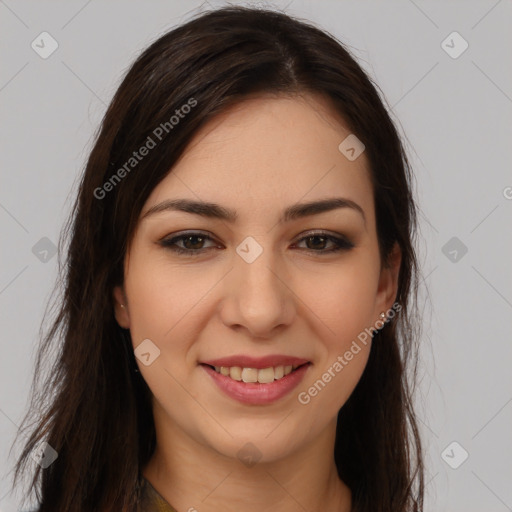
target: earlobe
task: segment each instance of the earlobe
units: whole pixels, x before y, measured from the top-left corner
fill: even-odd
[[[113,291],[114,308],[114,312],[117,323],[123,328],[128,329],[130,328],[130,320],[126,297],[122,286],[116,286]]]

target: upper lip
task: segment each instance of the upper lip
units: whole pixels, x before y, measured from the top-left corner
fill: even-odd
[[[244,355],[234,355],[232,356],[199,362],[203,364],[220,367],[236,367],[262,369],[271,367],[284,366],[299,366],[309,362],[308,360],[298,357],[283,355],[270,355],[262,357],[255,357]]]

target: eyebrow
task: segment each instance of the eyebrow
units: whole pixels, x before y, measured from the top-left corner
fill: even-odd
[[[167,211],[180,211],[205,217],[219,219],[230,222],[235,222],[239,216],[236,211],[219,205],[215,203],[191,200],[189,199],[168,199],[151,207],[143,216],[143,219],[155,214]],[[353,201],[346,198],[337,197],[304,203],[298,203],[286,208],[279,220],[280,224],[300,218],[314,215],[341,208],[349,208],[360,213],[366,224],[366,219],[364,211],[360,205]]]

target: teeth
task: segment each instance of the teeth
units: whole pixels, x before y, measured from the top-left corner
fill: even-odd
[[[231,367],[229,370],[229,376],[233,379],[239,381],[243,380],[242,379],[242,368],[240,367]]]
[[[275,373],[274,368],[270,367],[268,368],[258,370],[258,377],[257,375],[258,382],[263,383],[270,383],[274,381],[274,377]]]
[[[258,381],[258,370],[253,368],[243,368],[241,373],[242,381],[248,383],[254,383]]]
[[[235,367],[220,367],[216,366],[214,367],[216,372],[229,377],[237,381],[242,381],[246,383],[270,383],[276,380],[278,380],[289,374],[300,365],[292,365],[282,366],[270,367],[262,369]]]

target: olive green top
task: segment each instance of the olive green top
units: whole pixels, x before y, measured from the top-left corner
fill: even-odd
[[[177,512],[155,489],[148,480],[143,477],[142,480],[142,486],[141,499],[139,503],[139,512]]]

